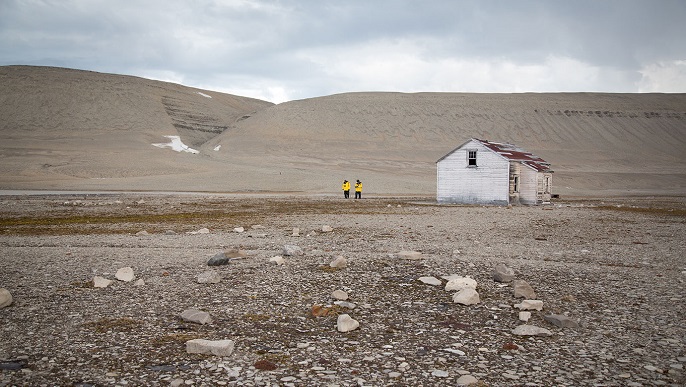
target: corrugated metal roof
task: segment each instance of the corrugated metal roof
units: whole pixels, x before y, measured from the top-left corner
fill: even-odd
[[[484,140],[474,138],[473,140],[477,141],[498,154],[509,160],[519,162],[539,172],[553,172],[550,168],[550,164],[541,158],[530,153],[512,144],[506,143],[500,143]]]

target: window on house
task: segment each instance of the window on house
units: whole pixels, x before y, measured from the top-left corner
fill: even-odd
[[[470,150],[466,153],[468,153],[468,166],[477,166],[477,158],[476,160],[477,155],[477,151],[475,150]]]
[[[519,180],[519,176],[517,175],[516,174],[513,178],[513,191],[514,193],[518,193],[519,191],[519,185],[520,181]]]

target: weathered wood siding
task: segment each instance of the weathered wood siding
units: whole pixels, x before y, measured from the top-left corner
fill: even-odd
[[[526,166],[522,166],[520,170],[520,181],[521,183],[519,199],[521,204],[532,205],[538,204],[537,196],[539,184],[538,181],[539,173],[532,169]]]
[[[499,155],[491,151],[479,143],[472,140],[437,162],[437,201],[443,203],[488,204],[508,205],[509,189],[509,162]],[[468,150],[477,150],[477,167],[468,166]]]

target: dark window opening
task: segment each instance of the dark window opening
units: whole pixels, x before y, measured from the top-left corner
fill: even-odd
[[[468,166],[477,166],[477,161],[476,159],[477,155],[477,151],[475,150],[471,150],[469,151],[468,152]]]

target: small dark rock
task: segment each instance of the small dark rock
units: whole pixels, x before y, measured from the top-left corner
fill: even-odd
[[[223,252],[219,253],[218,253],[209,260],[207,264],[209,266],[216,266],[227,265],[231,259]]]

